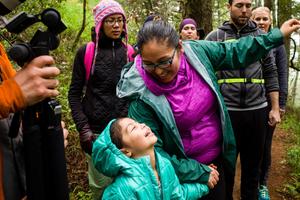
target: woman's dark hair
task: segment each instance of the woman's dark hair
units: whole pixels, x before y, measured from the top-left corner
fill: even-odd
[[[233,1],[233,0],[228,0],[228,2],[231,6]]]
[[[146,23],[145,24],[140,30],[138,34],[137,41],[137,46],[140,52],[142,50],[142,46],[146,43],[150,41],[155,40],[158,42],[167,42],[167,45],[171,47],[171,46],[176,47],[178,44],[179,40],[179,36],[177,32],[168,22],[162,20],[159,20],[155,21],[150,21]]]
[[[122,138],[121,127],[119,123],[120,123],[121,118],[120,118],[116,120],[111,124],[110,131],[110,135],[112,143],[114,143],[118,149],[124,148],[123,147]]]

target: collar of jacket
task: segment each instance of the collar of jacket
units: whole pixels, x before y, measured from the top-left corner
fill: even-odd
[[[121,37],[117,39],[112,39],[106,36],[102,30],[101,31],[101,32],[98,45],[99,48],[110,48],[114,46],[115,47],[120,47],[122,44],[122,37]]]
[[[254,21],[250,20],[249,20],[245,26],[239,30],[237,28],[233,23],[229,21],[225,21],[222,26],[221,26],[218,28],[228,33],[235,33],[240,32],[238,33],[244,34],[254,32],[260,29],[258,28],[257,24]]]

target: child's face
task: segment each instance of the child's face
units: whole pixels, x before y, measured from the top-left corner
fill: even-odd
[[[152,150],[157,140],[157,138],[150,128],[144,124],[139,123],[129,118],[125,118],[121,120],[120,121],[121,131],[122,135],[122,139],[123,147],[127,149],[131,152],[133,156],[142,156],[146,154],[150,150]]]

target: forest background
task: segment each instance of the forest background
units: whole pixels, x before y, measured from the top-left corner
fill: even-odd
[[[60,34],[60,44],[59,48],[50,53],[55,57],[57,66],[61,69],[60,82],[60,93],[59,100],[63,107],[63,118],[66,123],[70,133],[68,138],[69,144],[66,150],[68,176],[69,180],[71,199],[91,199],[91,195],[87,186],[87,166],[84,154],[81,150],[76,129],[71,117],[67,99],[67,94],[69,87],[72,70],[72,64],[77,48],[91,39],[90,30],[93,25],[92,8],[99,2],[95,0],[28,0],[6,18],[10,18],[21,11],[25,11],[30,14],[40,14],[45,8],[52,7],[59,11],[62,19],[68,28],[67,30]],[[226,6],[227,0],[118,0],[124,8],[127,15],[127,20],[129,39],[129,44],[135,44],[136,35],[140,27],[148,15],[155,13],[160,15],[171,23],[177,29],[182,18],[191,17],[195,19],[200,27],[204,28],[206,34],[208,33],[229,18]],[[292,199],[300,199],[300,108],[300,97],[299,92],[300,82],[299,74],[300,66],[299,47],[300,41],[298,32],[292,35],[296,42],[295,44],[289,40],[286,41],[286,47],[289,51],[289,64],[290,70],[288,111],[280,127],[288,131],[290,139],[290,143],[287,150],[287,163],[292,170],[290,175],[292,178],[287,182],[283,184],[280,192],[283,192]],[[300,18],[300,2],[289,0],[253,0],[253,6],[259,6],[263,5],[269,7],[273,12],[273,26],[278,27],[284,21],[292,17]],[[47,28],[41,23],[30,27],[20,34],[16,35],[6,32],[3,28],[0,32],[2,36],[1,41],[9,49],[10,44],[16,41],[29,41],[38,28]]]

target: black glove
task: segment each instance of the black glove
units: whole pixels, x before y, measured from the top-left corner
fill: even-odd
[[[84,152],[88,153],[90,156],[92,152],[93,142],[95,141],[96,137],[93,133],[92,131],[88,130],[89,131],[80,132],[80,142],[81,148],[82,148]]]

